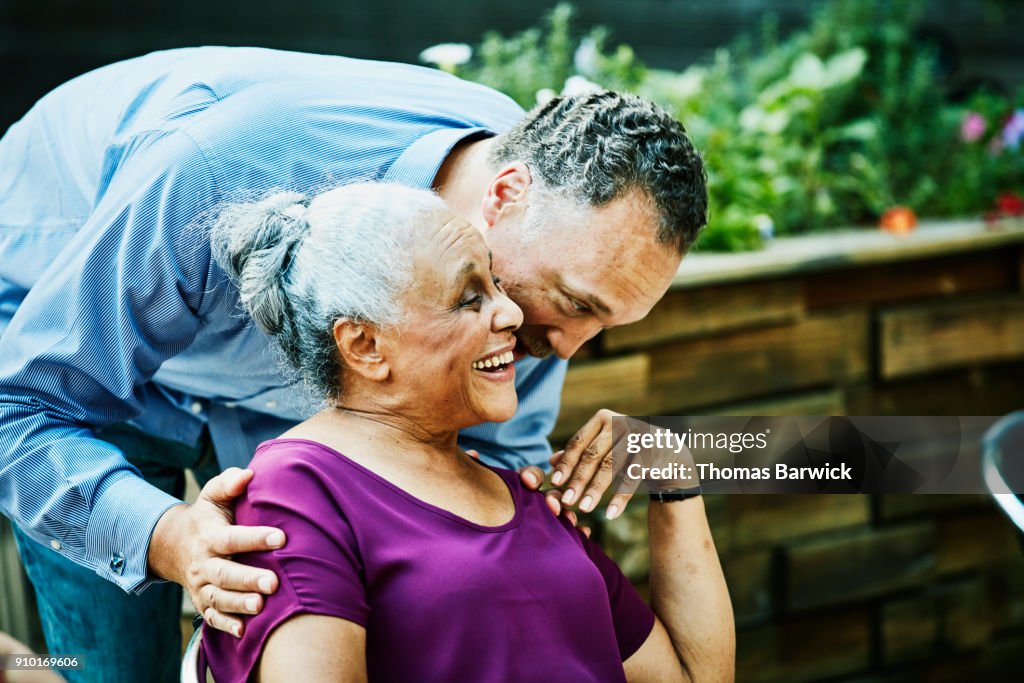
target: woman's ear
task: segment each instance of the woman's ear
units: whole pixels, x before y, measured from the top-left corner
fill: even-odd
[[[346,318],[335,320],[333,331],[333,336],[342,361],[347,371],[356,373],[372,381],[383,381],[389,376],[390,368],[388,363],[381,353],[379,346],[378,328],[366,323],[355,322]]]
[[[532,180],[529,168],[522,162],[514,160],[501,169],[493,178],[487,189],[483,200],[482,215],[488,227],[492,227],[503,211],[525,202]]]

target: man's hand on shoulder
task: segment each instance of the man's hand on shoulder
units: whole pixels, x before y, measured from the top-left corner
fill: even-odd
[[[549,461],[552,466],[550,482],[554,488],[546,492],[549,506],[556,515],[564,508],[575,505],[583,512],[590,512],[594,510],[618,473],[613,453],[613,418],[623,416],[611,410],[601,409],[571,437],[564,450],[556,452]],[[521,481],[530,490],[538,490],[546,477],[538,466],[529,466],[520,470]],[[621,514],[632,497],[632,493],[620,492],[611,497],[607,510],[608,519],[613,519]]]
[[[215,628],[241,637],[243,625],[237,614],[257,614],[263,607],[263,595],[269,595],[277,589],[278,579],[272,572],[231,561],[231,556],[241,553],[272,550],[284,546],[285,536],[281,530],[271,527],[250,527],[233,525],[235,500],[244,492],[252,476],[252,471],[230,468],[205,484],[195,504],[174,506],[164,513],[155,527],[148,552],[149,570],[157,576],[180,584],[185,588],[198,612],[203,615],[205,623]]]

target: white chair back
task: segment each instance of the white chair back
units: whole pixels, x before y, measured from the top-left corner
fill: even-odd
[[[205,683],[207,678],[205,671],[200,678],[199,665],[199,655],[202,636],[202,623],[195,630],[186,648],[182,661],[180,683]]]
[[[982,473],[985,483],[997,504],[1010,519],[1020,530],[1024,532],[1024,504],[1019,493],[1024,485],[1024,411],[1017,411],[1002,418],[990,428],[982,438]]]

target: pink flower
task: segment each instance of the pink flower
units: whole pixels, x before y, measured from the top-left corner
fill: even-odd
[[[982,137],[985,132],[987,127],[987,123],[985,119],[981,114],[974,112],[969,112],[964,118],[962,122],[960,132],[962,140],[969,143],[975,142]]]
[[[1013,149],[1017,149],[1020,144],[1022,136],[1024,136],[1024,110],[1018,109],[1010,116],[1003,129],[1003,142],[1007,148]]]

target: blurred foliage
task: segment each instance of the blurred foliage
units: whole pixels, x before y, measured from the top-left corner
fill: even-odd
[[[533,28],[507,38],[494,33],[487,34],[459,75],[505,92],[527,109],[555,93],[597,87],[636,92],[668,108],[686,127],[706,161],[711,199],[710,223],[696,248],[722,250],[758,248],[767,237],[873,222],[889,207],[902,204],[927,217],[977,215],[991,208],[999,195],[1022,190],[1024,163],[1014,125],[1024,125],[1024,92],[1012,100],[982,91],[959,103],[949,103],[935,52],[914,34],[922,13],[921,1],[832,0],[815,11],[808,27],[780,40],[777,21],[769,15],[758,32],[717,51],[711,61],[679,72],[646,69],[627,45],[609,46],[609,31],[600,27],[580,35],[572,29],[573,7],[560,3]]]
[[[474,53],[474,59],[457,72],[461,77],[478,82],[505,93],[527,110],[537,104],[538,92],[561,92],[571,76],[581,76],[612,90],[635,91],[644,78],[645,70],[629,46],[621,45],[610,51],[607,45],[609,33],[605,27],[596,27],[583,36],[574,36],[571,26],[575,11],[571,4],[561,3],[544,15],[539,26],[506,38],[495,32],[487,33]]]

